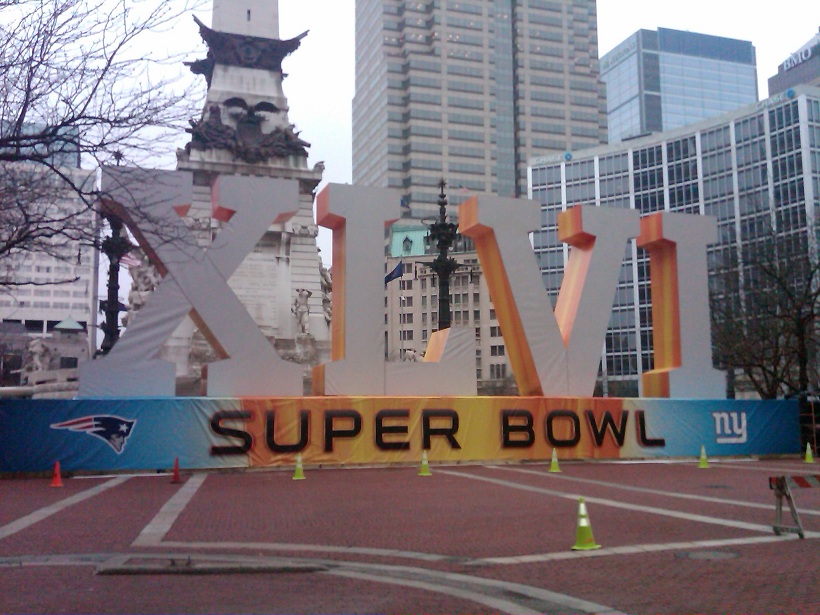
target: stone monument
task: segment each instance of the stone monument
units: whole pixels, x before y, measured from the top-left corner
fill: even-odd
[[[307,32],[288,40],[279,40],[277,0],[213,0],[212,28],[195,18],[208,49],[206,58],[187,63],[191,70],[205,78],[208,88],[202,117],[191,122],[189,143],[177,153],[179,170],[193,172],[193,202],[187,216],[203,247],[223,224],[211,215],[211,189],[219,175],[236,174],[296,180],[299,186],[299,211],[286,223],[273,223],[255,248],[229,280],[229,284],[263,332],[285,358],[309,365],[329,358],[330,328],[323,299],[329,291],[329,283],[322,268],[316,241],[318,230],[313,218],[313,194],[322,177],[323,163],[308,167],[308,145],[288,119],[288,103],[283,91],[282,60],[297,49]],[[199,378],[203,367],[214,356],[191,320],[186,318],[166,345],[162,356],[176,364],[179,380]]]

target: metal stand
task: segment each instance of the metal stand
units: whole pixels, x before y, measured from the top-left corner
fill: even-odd
[[[790,491],[788,478],[784,476],[780,477],[769,477],[770,488],[774,490],[776,498],[775,521],[773,527],[774,533],[779,536],[783,533],[796,533],[801,539],[805,539],[803,528]],[[784,526],[782,523],[783,498],[787,500],[795,526]]]

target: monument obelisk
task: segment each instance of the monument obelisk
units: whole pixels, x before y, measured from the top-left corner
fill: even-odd
[[[208,93],[201,118],[190,123],[191,142],[178,152],[178,170],[193,172],[193,203],[187,215],[204,246],[221,225],[211,213],[211,189],[220,174],[237,174],[295,180],[299,183],[298,212],[286,223],[272,223],[264,237],[228,282],[263,332],[283,356],[308,366],[329,356],[329,277],[321,265],[316,240],[318,230],[313,220],[313,194],[322,177],[323,164],[308,168],[307,144],[288,120],[288,104],[283,89],[282,61],[298,48],[307,32],[288,40],[279,40],[278,0],[214,0],[211,28],[197,19],[201,36],[208,47],[207,57],[188,64],[192,71],[205,77]],[[163,357],[176,363],[178,379],[199,377],[203,365],[213,358],[207,345],[189,320],[179,327],[163,351]]]

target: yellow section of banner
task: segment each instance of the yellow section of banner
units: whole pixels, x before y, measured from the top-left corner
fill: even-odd
[[[618,458],[623,447],[632,448],[640,434],[641,413],[631,413],[623,409],[623,400],[607,398],[475,397],[403,398],[385,397],[307,397],[303,398],[242,399],[242,409],[215,413],[210,422],[220,425],[219,437],[225,441],[223,451],[234,445],[232,454],[248,455],[251,466],[266,466],[293,463],[298,452],[308,464],[353,464],[418,463],[424,450],[432,462],[458,462],[488,460],[550,460],[553,448],[558,448],[560,458]]]

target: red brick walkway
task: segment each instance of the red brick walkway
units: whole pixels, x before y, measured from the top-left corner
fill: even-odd
[[[48,479],[0,480],[0,613],[189,613],[559,613],[578,612],[667,613],[820,613],[820,488],[794,492],[808,538],[776,537],[771,530],[775,500],[766,480],[770,475],[818,473],[818,467],[798,460],[732,460],[699,470],[696,463],[561,463],[561,473],[547,473],[548,465],[432,466],[433,477],[418,477],[416,468],[306,469],[306,481],[294,481],[288,471],[183,474],[184,484],[172,484],[169,476],[71,478],[63,489],[51,488]],[[584,497],[599,551],[573,552],[579,495]]]

